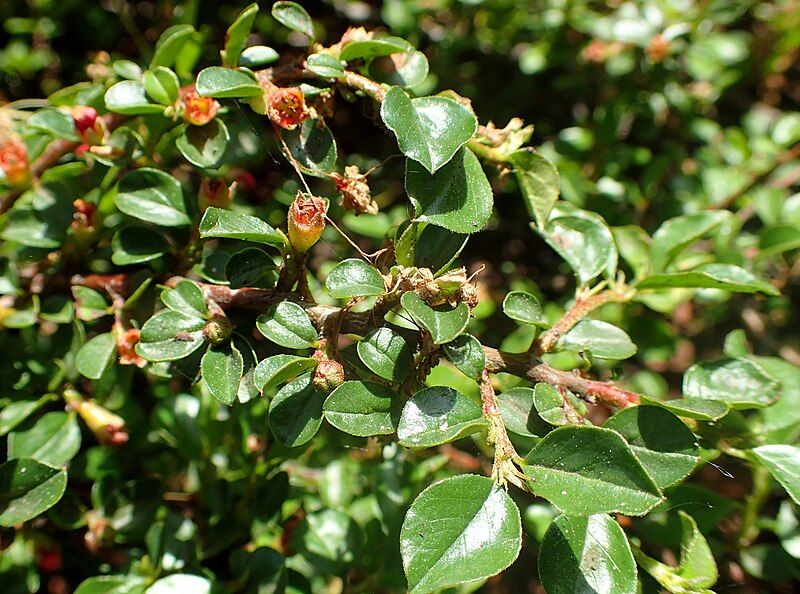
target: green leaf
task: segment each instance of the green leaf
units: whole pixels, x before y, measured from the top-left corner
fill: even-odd
[[[8,213],[2,233],[4,239],[17,242],[28,247],[52,249],[60,247],[66,236],[75,211],[72,205],[72,198],[66,193],[64,184],[52,184],[35,187],[25,192],[14,204]]]
[[[174,105],[178,98],[180,89],[180,84],[176,74],[171,70],[162,66],[157,66],[153,70],[149,70],[144,73],[142,77],[142,82],[145,90],[148,95],[157,102],[165,106],[170,106]]]
[[[325,417],[334,427],[346,433],[361,437],[393,434],[396,430],[402,406],[402,402],[395,391],[388,386],[362,381],[346,381],[330,393],[323,406]]]
[[[477,400],[464,395],[447,386],[432,386],[417,392],[404,406],[397,430],[399,444],[408,447],[424,448],[450,442],[485,428],[489,425],[483,417],[481,404]]]
[[[428,77],[429,71],[428,59],[422,51],[406,51],[401,54],[395,54],[390,57],[384,57],[369,61],[368,69],[369,78],[382,83],[403,88],[409,88],[420,84]]]
[[[616,249],[611,231],[604,223],[593,218],[569,215],[571,216],[559,216],[551,220],[546,228],[539,231],[550,246],[563,257],[575,273],[580,283],[585,284],[608,269],[611,261],[616,261]]]
[[[365,40],[357,40],[351,41],[345,44],[340,53],[340,59],[347,62],[359,59],[366,61],[379,57],[400,53],[410,52],[414,50],[413,46],[407,41],[401,38],[392,36],[386,36]]]
[[[680,564],[677,574],[693,589],[706,588],[713,586],[718,578],[718,572],[714,556],[705,538],[700,531],[694,518],[683,510],[678,511],[681,522],[681,541]]]
[[[627,515],[644,515],[662,500],[662,494],[623,438],[614,431],[597,427],[564,426],[548,433],[533,449],[526,458],[525,474],[530,478],[529,485],[534,494],[546,498],[565,514],[581,516],[603,513],[623,513]]]
[[[208,318],[209,316],[204,294],[197,284],[188,280],[182,280],[173,288],[165,288],[162,292],[160,297],[162,302],[169,308],[175,311],[193,317]]]
[[[225,272],[230,288],[250,287],[254,286],[271,271],[276,268],[275,262],[267,253],[260,249],[256,248],[247,248],[232,255],[226,263]]]
[[[584,319],[579,322],[563,336],[559,342],[560,348],[575,351],[581,351],[588,350],[594,358],[621,360],[632,356],[637,352],[637,347],[623,330],[611,324],[600,320]]]
[[[574,594],[578,592],[589,594],[634,594],[638,591],[636,565],[625,533],[614,519],[603,513],[584,517],[559,516],[551,524],[544,536],[538,558],[539,576],[547,594]]]
[[[67,474],[65,470],[53,467],[28,458],[20,458],[7,461],[0,466],[0,526],[11,527],[34,518],[56,504],[65,492],[67,481]]]
[[[465,329],[469,321],[470,310],[466,303],[460,303],[454,308],[432,308],[414,292],[405,292],[400,299],[403,307],[411,316],[416,324],[430,334],[434,344],[444,344],[450,342],[459,336]]]
[[[318,363],[317,359],[310,357],[301,357],[293,355],[283,354],[279,354],[267,358],[258,363],[254,372],[254,381],[256,385],[262,392],[266,392],[280,384],[316,367]]]
[[[124,575],[102,576],[91,577],[83,581],[75,590],[74,594],[144,594],[146,586],[143,578],[136,576]]]
[[[434,275],[438,275],[448,268],[463,249],[469,237],[469,234],[455,233],[443,227],[431,224],[411,223],[406,226],[396,241],[395,248],[398,264],[411,267],[428,268],[432,271]]]
[[[115,202],[120,211],[130,216],[161,226],[183,226],[191,224],[180,183],[170,175],[159,170],[150,168],[141,168],[126,174],[119,183],[118,192],[115,197]]]
[[[270,427],[275,437],[280,443],[293,447],[305,444],[314,436],[321,426],[323,413],[322,408],[326,395],[314,387],[312,381],[312,374],[305,374],[283,387],[275,396],[270,403],[269,410],[269,421]]]
[[[289,29],[303,34],[312,39],[314,38],[314,34],[313,23],[307,11],[300,5],[295,2],[287,1],[280,1],[273,4],[271,11],[272,16],[280,23]]]
[[[170,67],[174,64],[179,53],[195,32],[194,28],[190,25],[186,24],[180,24],[168,28],[162,33],[156,44],[156,49],[150,64],[150,68],[153,69],[160,66],[165,67]]]
[[[315,74],[323,78],[339,78],[344,76],[344,68],[341,61],[328,53],[316,53],[309,56],[306,60],[306,68]]]
[[[291,153],[296,160],[307,169],[309,174],[325,177],[335,169],[337,158],[337,149],[335,139],[322,118],[307,119],[294,129],[283,132],[284,139]]]
[[[724,402],[736,409],[761,408],[774,402],[780,396],[780,384],[773,379],[767,376],[757,364],[747,359],[724,359],[713,362],[696,363],[685,372],[683,380],[683,393],[685,397],[719,400]]]
[[[540,418],[549,424],[555,426],[560,426],[568,424],[564,406],[564,398],[554,386],[543,383],[538,383],[534,386],[533,395],[533,404]]]
[[[400,546],[410,594],[428,594],[465,582],[487,578],[507,568],[518,556],[521,546],[521,523],[518,509],[505,490],[495,485],[491,479],[474,475],[463,475],[445,479],[428,487],[414,500],[405,517],[400,534]]]
[[[29,458],[50,466],[59,467],[64,465],[78,453],[81,443],[81,432],[74,413],[58,412],[45,413],[30,429],[23,431],[13,431],[8,438],[8,459]]]
[[[485,356],[483,348],[480,342],[474,336],[467,334],[463,334],[449,343],[442,346],[446,357],[450,361],[463,373],[472,379],[479,380],[485,367]]]
[[[400,149],[408,158],[420,163],[432,174],[452,159],[456,153],[474,134],[477,129],[477,120],[471,111],[452,99],[444,97],[426,97],[411,99],[400,87],[392,87],[381,104],[381,116],[384,122],[396,135]]]
[[[542,420],[534,405],[536,390],[525,387],[516,387],[497,395],[496,400],[504,423],[508,431],[527,438],[535,438],[543,435],[550,431],[551,427]]]
[[[769,295],[778,295],[779,291],[770,283],[735,265],[716,263],[709,263],[685,272],[664,273],[648,276],[637,284],[637,288],[642,289],[677,288],[711,288],[729,291],[749,293],[762,292]]]
[[[794,502],[800,505],[800,448],[789,445],[765,445],[751,449],[751,454],[756,460],[767,468],[772,476],[784,487]]]
[[[145,594],[212,594],[213,591],[212,584],[208,579],[197,575],[185,574],[173,574],[160,579],[154,583],[146,590]]]
[[[253,69],[262,67],[277,61],[280,56],[276,50],[267,46],[259,45],[246,48],[241,54],[239,58],[238,65],[242,67]]]
[[[236,401],[240,381],[241,381],[244,368],[244,361],[241,353],[229,343],[217,345],[212,345],[203,356],[201,362],[201,371],[202,377],[212,395],[224,404],[231,405]]]
[[[560,178],[555,165],[542,155],[528,150],[518,150],[511,155],[510,162],[513,168],[530,217],[540,229],[546,228],[552,210],[558,198],[560,191]]]
[[[652,266],[654,271],[662,271],[681,250],[708,233],[716,227],[730,218],[730,213],[726,211],[706,211],[692,214],[679,216],[665,221],[653,235],[652,254]]]
[[[259,316],[256,322],[258,330],[267,338],[277,344],[288,348],[299,349],[312,347],[316,345],[318,336],[317,332],[305,311],[300,305],[286,300],[270,307],[266,314]]]
[[[253,3],[245,8],[227,30],[225,46],[222,52],[223,65],[233,67],[238,65],[240,55],[243,51],[255,19],[259,10],[258,3]]]
[[[103,295],[96,291],[87,287],[77,286],[73,286],[72,291],[75,301],[76,315],[78,319],[85,321],[92,321],[108,315],[109,311],[109,305]]]
[[[331,297],[343,299],[364,296],[377,296],[387,292],[384,280],[380,273],[375,267],[361,259],[351,258],[341,262],[332,269],[326,280],[326,288]]]
[[[779,223],[765,228],[760,232],[759,243],[759,258],[769,258],[787,251],[795,250],[800,248],[800,226]]]
[[[112,262],[119,266],[139,264],[158,259],[169,251],[170,245],[163,235],[147,227],[133,225],[122,228],[114,234],[112,241]]]
[[[37,111],[30,115],[26,122],[27,128],[41,131],[57,138],[61,138],[73,141],[78,141],[79,137],[77,136],[75,127],[74,120],[70,114],[56,109],[46,108]]]
[[[263,94],[263,90],[256,81],[244,72],[221,67],[210,67],[201,71],[198,75],[196,85],[196,90],[199,96],[203,97],[230,98],[255,97]]]
[[[287,240],[284,234],[276,230],[261,219],[241,213],[214,207],[208,207],[205,212],[199,224],[200,238],[220,238],[239,239],[268,245],[281,246],[285,245]]]
[[[403,381],[411,370],[413,362],[413,355],[412,350],[404,338],[389,327],[382,327],[373,330],[357,343],[357,352],[361,360],[367,368],[378,376],[388,381],[397,383]]]
[[[191,125],[185,126],[182,133],[176,140],[176,146],[187,161],[200,168],[212,169],[216,168],[222,163],[230,138],[227,127],[221,119],[216,118],[202,126],[195,126]]]
[[[109,111],[131,116],[139,115],[158,114],[163,113],[164,109],[163,105],[150,103],[145,93],[145,88],[140,82],[127,80],[116,83],[106,91],[104,99],[106,107]]]
[[[117,352],[117,344],[115,335],[110,332],[97,335],[88,341],[81,347],[76,356],[75,363],[78,372],[90,379],[97,380],[101,378],[107,369],[115,359]]]
[[[699,446],[695,437],[688,427],[672,413],[662,408],[655,406],[642,405],[623,409],[606,421],[603,427],[619,432],[629,444],[633,452],[651,476],[658,487],[662,489],[679,482],[691,473],[699,461],[698,455]]]
[[[146,359],[153,362],[179,360],[199,349],[204,343],[203,328],[205,324],[205,319],[186,315],[177,311],[165,310],[150,318],[143,326],[141,330],[140,341],[135,348],[137,354]]]
[[[439,168],[434,174],[430,174],[420,163],[409,159],[406,165],[406,188],[409,198],[414,206],[414,220],[432,223],[454,232],[468,234],[477,232],[485,225],[492,213],[493,199],[491,187],[480,163],[477,158],[468,148],[464,147],[457,151],[450,161]]]
[[[705,421],[715,421],[723,417],[729,412],[730,408],[726,403],[721,401],[702,398],[684,398],[668,400],[658,400],[642,396],[642,403],[655,405],[663,408],[671,412],[680,417],[695,419]]]
[[[523,291],[512,291],[506,295],[502,305],[503,311],[507,317],[522,323],[533,325],[539,327],[548,327],[549,325],[537,298],[531,294]]]
[[[51,398],[44,396],[36,400],[18,400],[4,405],[0,411],[0,436],[5,435],[24,421],[32,414],[47,402]]]

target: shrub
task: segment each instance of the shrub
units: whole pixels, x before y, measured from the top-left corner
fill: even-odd
[[[538,581],[547,592],[707,592],[718,583],[792,582],[797,574],[800,373],[789,334],[800,234],[795,186],[800,116],[755,106],[739,128],[713,113],[743,76],[749,35],[726,29],[748,6],[693,8],[682,14],[629,4],[595,13],[583,4],[568,14],[554,5],[526,21],[515,2],[482,8],[446,2],[452,22],[439,56],[446,66],[461,56],[446,39],[488,15],[497,20],[463,43],[517,56],[526,75],[557,69],[557,89],[584,87],[596,109],[540,146],[531,146],[536,111],[495,124],[480,115],[494,90],[487,79],[476,78],[476,103],[450,89],[434,94],[434,73],[448,74],[403,37],[354,26],[334,40],[295,2],[276,2],[268,15],[253,3],[229,24],[218,59],[204,30],[180,23],[163,31],[148,61],[97,59],[89,70],[91,80],[55,90],[45,102],[13,102],[0,109],[0,204],[3,245],[0,249],[0,429],[9,455],[0,468],[1,577],[9,592],[145,593],[226,592],[471,592],[487,583],[522,592]],[[411,37],[429,15],[425,3],[384,3],[385,22]],[[280,50],[250,43],[264,27],[288,42]],[[754,4],[754,14],[779,31],[780,11]],[[541,34],[535,43],[521,42],[520,22]],[[609,86],[594,89],[590,71],[605,73]],[[697,150],[681,138],[689,132],[705,143]],[[576,31],[594,38],[581,46],[571,41]]]

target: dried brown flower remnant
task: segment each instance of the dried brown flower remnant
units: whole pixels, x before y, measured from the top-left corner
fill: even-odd
[[[184,121],[192,125],[200,126],[208,124],[216,115],[220,107],[219,103],[211,97],[200,97],[193,83],[184,87],[180,91],[178,112],[182,114]]]
[[[358,166],[353,165],[345,167],[344,175],[334,172],[330,176],[336,188],[342,195],[342,206],[346,209],[357,214],[377,214],[379,209],[377,203],[372,199],[370,188],[366,181],[366,176],[360,173]]]
[[[288,232],[290,244],[297,253],[305,253],[318,241],[325,227],[325,204],[321,198],[314,196],[306,196],[299,191],[290,208],[288,216]]]
[[[300,87],[278,87],[270,81],[262,79],[261,83],[265,93],[264,98],[266,114],[277,126],[289,130],[293,129],[311,116],[311,112],[306,105],[304,95]]]

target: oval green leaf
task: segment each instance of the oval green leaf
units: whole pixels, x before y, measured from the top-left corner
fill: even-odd
[[[465,330],[469,320],[470,311],[466,303],[460,303],[454,308],[445,307],[433,309],[414,292],[405,292],[400,299],[403,307],[411,316],[416,324],[430,334],[434,344],[444,344],[450,342],[456,338]]]
[[[402,402],[395,391],[388,386],[362,381],[346,381],[334,390],[325,401],[323,408],[326,419],[336,428],[346,433],[361,437],[392,434],[396,431],[402,406]]]
[[[284,301],[270,307],[266,314],[259,316],[256,323],[258,330],[267,338],[277,344],[288,348],[299,349],[312,347],[316,345],[318,336],[316,331],[304,309],[298,304],[288,301]]]
[[[407,376],[411,369],[413,361],[413,354],[411,348],[403,337],[395,331],[388,327],[382,327],[373,330],[357,343],[357,352],[361,360],[367,368],[378,376],[388,381],[395,382],[402,382]]]
[[[293,447],[307,443],[314,436],[321,426],[323,413],[322,409],[326,395],[315,388],[312,382],[312,374],[305,374],[285,386],[278,392],[270,403],[269,410],[269,421],[270,427],[275,437],[280,443]]]
[[[29,458],[20,458],[7,461],[0,466],[0,526],[11,527],[34,518],[56,504],[61,498],[66,488],[67,474],[65,470],[50,466]]]
[[[484,418],[480,402],[446,386],[432,386],[417,392],[404,406],[397,430],[399,444],[408,447],[431,447],[450,442],[485,428],[489,425]]]
[[[140,168],[125,175],[119,184],[118,192],[115,197],[115,202],[120,211],[138,219],[153,223],[160,226],[182,226],[189,225],[191,221],[188,215],[181,185],[175,178],[159,170],[150,168]]]
[[[383,294],[386,290],[384,279],[376,268],[363,260],[352,258],[343,261],[336,265],[326,279],[326,288],[332,297],[346,299],[363,296],[375,296]]]

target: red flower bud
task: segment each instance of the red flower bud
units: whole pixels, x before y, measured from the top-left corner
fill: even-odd
[[[314,196],[307,197],[299,191],[290,208],[288,218],[288,232],[290,243],[294,250],[299,253],[305,253],[318,241],[325,227],[325,205],[321,198]]]
[[[43,550],[37,551],[37,564],[40,570],[47,573],[51,573],[60,570],[63,565],[63,561],[61,553],[57,550]]]
[[[198,194],[198,206],[201,212],[205,211],[209,206],[213,206],[222,208],[226,208],[230,205],[231,199],[231,191],[224,181],[207,178],[203,178],[201,182]]]
[[[180,89],[179,107],[183,114],[184,121],[192,125],[201,126],[210,122],[216,115],[220,107],[219,103],[210,97],[200,97],[196,91],[194,83]]]
[[[7,138],[0,147],[0,169],[2,169],[8,182],[17,187],[27,186],[30,181],[30,174],[27,150],[24,144],[20,141],[14,138]]]
[[[99,117],[97,112],[94,108],[86,106],[76,106],[72,108],[72,115],[75,125],[76,130],[83,144],[94,145],[100,145],[104,144],[107,133],[107,129],[103,120]]]
[[[71,226],[74,231],[79,232],[91,230],[95,224],[95,217],[96,207],[93,203],[80,199],[76,199],[73,203],[74,210],[73,219]]]

